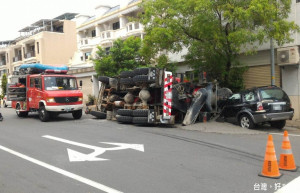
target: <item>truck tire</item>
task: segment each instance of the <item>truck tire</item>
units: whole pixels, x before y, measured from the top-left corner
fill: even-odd
[[[148,75],[149,71],[149,68],[137,68],[133,71],[135,75]]]
[[[147,109],[137,109],[132,112],[134,118],[135,117],[148,117],[148,114],[149,110]]]
[[[120,84],[123,85],[134,85],[134,80],[131,78],[120,78]]]
[[[18,117],[27,117],[28,116],[28,112],[24,112],[18,111],[22,108],[20,108],[20,104],[17,104],[16,109],[16,113]]]
[[[125,116],[117,115],[116,118],[118,122],[123,123],[132,123],[133,117],[129,116]]]
[[[135,75],[133,71],[124,71],[120,73],[120,78],[126,78],[133,77]]]
[[[136,83],[153,83],[156,81],[154,80],[148,80],[148,75],[136,75],[135,77],[134,75],[133,81]]]
[[[50,117],[50,116],[49,112],[45,109],[45,106],[41,106],[39,109],[39,118],[42,122],[46,122],[49,121]]]
[[[109,77],[105,76],[99,76],[98,79],[98,81],[103,82],[101,83],[109,84]]]
[[[133,117],[133,121],[132,119],[133,124],[144,125],[148,124],[148,117]]]
[[[286,123],[286,120],[281,120],[277,121],[271,121],[270,123],[271,127],[279,129],[283,129]]]
[[[132,114],[133,110],[129,109],[118,109],[117,112],[118,115],[125,116],[132,116]]]
[[[106,119],[106,113],[98,111],[92,111],[89,113],[99,119]]]
[[[72,114],[73,118],[76,119],[80,119],[82,116],[82,110],[76,110],[78,111],[73,111]]]

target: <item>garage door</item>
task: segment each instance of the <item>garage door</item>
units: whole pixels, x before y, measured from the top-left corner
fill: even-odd
[[[244,74],[244,82],[245,88],[257,87],[262,86],[271,85],[271,69],[270,65],[263,65],[259,66],[255,66],[249,67],[247,71]],[[275,82],[276,86],[281,87],[281,80],[280,67],[277,65],[275,65]]]

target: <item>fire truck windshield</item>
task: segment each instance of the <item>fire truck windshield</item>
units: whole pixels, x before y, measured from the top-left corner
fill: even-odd
[[[58,77],[50,76],[48,77],[44,77],[44,86],[45,90],[50,90],[48,91],[55,90],[75,90],[79,89],[77,87],[76,79],[72,77]]]

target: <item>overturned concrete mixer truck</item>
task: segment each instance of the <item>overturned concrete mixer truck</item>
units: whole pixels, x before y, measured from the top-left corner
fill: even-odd
[[[204,76],[200,82],[199,79],[196,83],[192,80],[187,80],[185,75],[181,73],[173,75],[173,73],[162,69],[154,68],[137,68],[132,71],[122,71],[118,77],[113,77],[99,76],[100,86],[96,107],[96,110],[89,112],[94,116],[98,118],[116,120],[121,123],[146,124],[170,124],[181,123],[184,125],[189,125],[195,123],[200,114],[214,116],[219,112],[218,107],[219,101],[226,98],[233,93],[227,88],[220,88],[216,82],[206,82]]]

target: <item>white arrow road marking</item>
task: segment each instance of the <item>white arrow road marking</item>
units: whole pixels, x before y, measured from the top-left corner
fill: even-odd
[[[99,183],[80,176],[70,172],[64,170],[46,163],[30,157],[28,156],[15,151],[0,145],[0,149],[16,156],[21,158],[38,165],[48,169],[55,172],[73,179],[88,185],[108,193],[123,193],[119,191],[104,185]]]
[[[100,143],[112,145],[118,146],[120,147],[106,148],[105,149],[106,151],[110,150],[111,151],[118,150],[129,149],[133,149],[135,150],[144,152],[144,145],[138,144],[134,144],[118,143],[102,142]]]
[[[41,137],[43,137],[54,140],[69,144],[78,146],[94,150],[95,151],[89,154],[84,154],[77,151],[71,149],[67,149],[68,154],[70,163],[71,162],[88,161],[105,161],[109,159],[98,158],[97,156],[101,155],[107,151],[113,151],[118,150],[131,149],[144,152],[144,145],[140,144],[131,144],[121,143],[101,142],[101,143],[118,146],[117,147],[105,148],[89,145],[72,141],[52,136],[46,135],[45,135]]]

